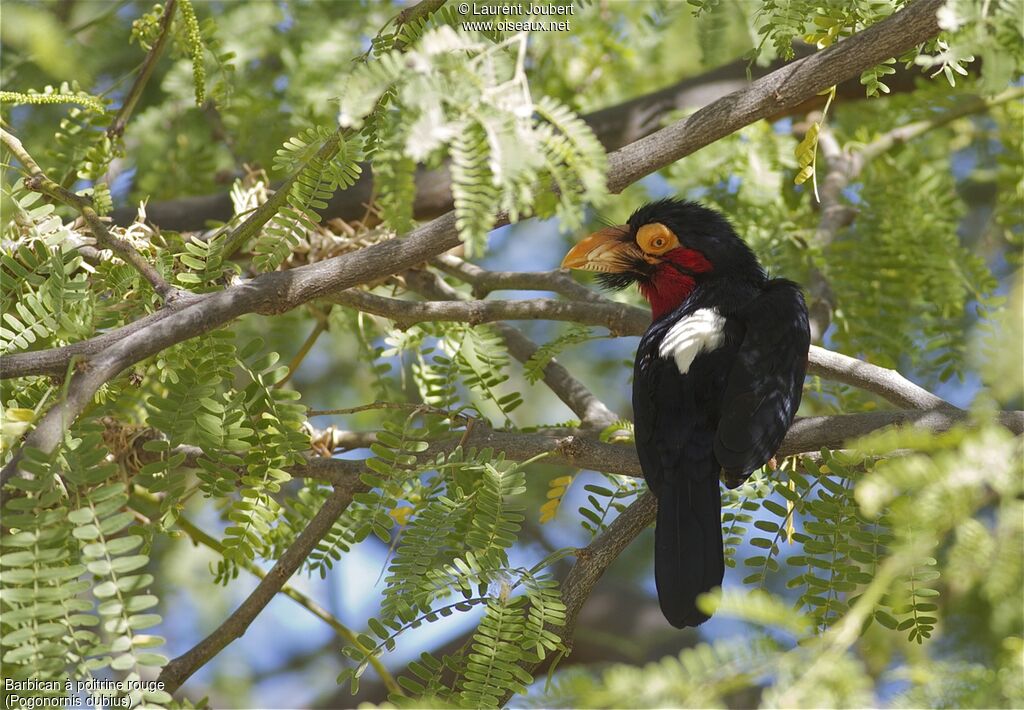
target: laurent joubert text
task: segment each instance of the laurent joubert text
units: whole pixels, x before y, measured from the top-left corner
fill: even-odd
[[[133,700],[128,694],[134,691],[164,691],[164,682],[156,681],[91,679],[86,681],[28,680],[15,680],[8,678],[4,680],[5,708],[43,708],[98,707],[131,708]]]
[[[550,4],[546,5],[517,3],[505,4],[470,3],[462,2],[457,7],[459,14],[465,17],[487,17],[528,18],[526,19],[481,19],[462,22],[463,29],[467,31],[499,32],[548,31],[566,32],[571,30],[571,24],[567,17],[575,15],[575,7],[571,5],[560,5]]]

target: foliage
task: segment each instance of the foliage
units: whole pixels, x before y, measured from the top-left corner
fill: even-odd
[[[83,91],[75,85],[69,85],[65,82],[58,89],[48,85],[40,93],[31,89],[26,93],[4,91],[0,93],[0,102],[14,105],[21,104],[38,105],[71,103],[78,104],[95,112],[102,113],[105,109],[104,105],[98,98]]]
[[[344,127],[365,127],[387,138],[374,143],[373,161],[382,171],[379,189],[389,196],[381,200],[382,215],[398,232],[407,229],[415,161],[436,162],[444,145],[451,147],[452,185],[457,223],[470,254],[480,253],[499,212],[516,222],[521,215],[558,216],[568,227],[578,225],[580,206],[604,195],[604,152],[586,125],[555,100],[547,97],[533,101],[524,69],[525,37],[512,38],[494,45],[444,26],[426,32],[418,41],[418,48],[403,52],[392,50],[358,66],[345,80],[339,123]]]
[[[858,443],[867,457],[854,462],[826,453],[827,466],[810,465],[817,478],[814,484],[798,474],[793,490],[780,482],[775,491],[788,490],[804,532],[792,536],[801,549],[786,562],[812,570],[792,579],[806,590],[797,610],[773,592],[731,592],[704,601],[718,615],[736,617],[754,626],[743,641],[704,643],[644,668],[618,664],[597,675],[582,669],[560,673],[550,690],[538,701],[544,707],[651,707],[665,706],[702,707],[722,704],[742,690],[753,691],[753,703],[763,707],[843,706],[872,704],[868,672],[851,647],[862,633],[870,645],[898,643],[897,634],[925,647],[924,653],[909,653],[907,664],[883,670],[884,679],[899,682],[914,678],[913,689],[893,699],[895,708],[938,704],[994,707],[1011,706],[1020,701],[1019,668],[1021,567],[1017,561],[1002,569],[994,557],[1019,548],[1021,480],[1013,462],[1020,461],[1021,444],[998,427],[983,422],[930,439],[915,432],[887,431]],[[951,647],[925,641],[937,622],[934,613],[963,614],[967,610],[985,616],[1010,635],[972,646],[970,652],[990,660],[991,666],[953,660]],[[956,583],[939,581],[938,573],[922,574],[922,569],[942,564],[970,575]],[[906,457],[875,460],[872,456],[891,451],[893,446],[907,446],[922,452]],[[758,501],[770,520],[785,511],[771,496]],[[982,475],[999,495],[995,510],[978,481]],[[995,517],[992,528],[980,523],[976,517],[982,510]],[[996,607],[977,608],[978,597],[1000,600]],[[796,495],[795,490],[816,486],[816,498]],[[952,597],[942,608],[939,587]],[[848,514],[857,518],[852,524],[840,525]],[[883,609],[903,618],[898,625]],[[973,563],[965,562],[972,553],[982,556]],[[874,532],[879,528],[892,531],[883,536]],[[1004,590],[1013,599],[999,599]]]
[[[597,538],[645,489],[636,478],[471,446],[473,434],[554,439],[565,459],[581,426],[544,388],[545,369],[556,359],[619,412],[628,413],[626,346],[582,324],[528,326],[542,345],[521,365],[506,343],[504,325],[428,321],[409,328],[320,299],[282,315],[276,304],[164,349],[106,383],[49,454],[20,443],[88,365],[73,362],[62,376],[11,378],[0,383],[2,457],[20,455],[33,478],[15,478],[5,489],[0,605],[5,676],[48,680],[152,677],[210,618],[182,631],[179,600],[217,612],[240,569],[268,568],[293,545],[333,492],[302,468],[311,455],[362,460],[352,501],[302,563],[302,572],[334,581],[365,558],[383,560],[359,593],[377,603],[339,628],[345,650],[298,669],[320,691],[326,666],[351,690],[384,699],[388,653],[418,651],[386,692],[396,707],[492,707],[517,693],[541,707],[748,706],[1010,706],[1022,703],[1021,447],[986,409],[1020,407],[1019,347],[1022,234],[1021,103],[1002,91],[1021,75],[1020,2],[946,2],[938,40],[862,73],[866,102],[829,97],[829,114],[754,123],[613,196],[606,194],[607,155],[580,112],[613,105],[743,55],[754,62],[793,57],[800,41],[826,48],[900,11],[903,0],[573,4],[573,34],[471,30],[452,3],[410,16],[387,3],[178,3],[166,48],[121,136],[109,130],[143,60],[159,39],[164,6],[141,3],[5,3],[2,121],[59,185],[91,199],[97,214],[138,214],[112,231],[185,295],[168,308],[138,271],[99,245],[73,209],[29,190],[16,157],[3,150],[0,351],[6,355],[76,344],[269,272],[285,294],[298,268],[416,230],[424,175],[449,174],[463,256],[500,269],[552,269],[555,253],[517,225],[487,240],[496,224],[546,216],[564,234],[599,220],[591,207],[623,218],[642,200],[672,191],[724,211],[772,272],[808,285],[819,275],[830,285],[828,345],[976,403],[969,422],[939,436],[903,428],[783,461],[722,496],[726,562],[737,578],[705,603],[748,629],[735,638],[703,642],[653,663],[658,634],[621,635],[608,642],[586,617],[572,620],[559,583],[580,548]],[[154,202],[217,193],[233,205],[226,222],[183,233],[147,223]],[[470,279],[423,264],[361,287],[392,298],[415,298],[429,278],[453,298],[469,298]],[[873,394],[811,377],[802,414],[869,412],[889,406]],[[820,149],[826,133],[859,168],[834,205],[820,206],[810,185],[836,170]],[[650,554],[637,544],[604,577],[646,598]],[[533,674],[541,660],[555,667],[572,642],[620,662],[553,670],[545,688]],[[360,216],[325,220],[332,197],[370,184]],[[417,646],[414,630],[428,624],[445,634],[464,623],[464,638],[447,649]],[[211,529],[192,541],[212,548],[195,569],[179,559],[192,519]],[[888,79],[909,64],[937,76],[908,94]],[[210,696],[252,704],[213,662]],[[608,445],[632,446],[632,424],[625,419],[591,435]],[[823,234],[822,210],[848,210],[850,220]],[[378,404],[314,418],[306,408]],[[131,701],[165,706],[171,699],[152,691]],[[873,153],[894,131],[923,126]],[[956,113],[980,95],[976,116]],[[641,116],[645,126],[680,116]]]
[[[105,668],[124,673],[125,681],[140,681],[140,668],[164,665],[167,658],[148,649],[162,645],[164,639],[142,632],[160,623],[160,615],[146,612],[158,604],[157,597],[146,592],[155,578],[142,571],[150,559],[139,550],[144,538],[130,529],[134,516],[128,508],[126,485],[118,479],[116,466],[106,459],[107,450],[97,429],[84,429],[68,437],[60,449],[48,457],[37,451],[26,451],[26,464],[36,479],[15,484],[19,494],[6,502],[4,514],[6,532],[3,541],[5,571],[3,657],[8,678],[62,679],[67,674],[87,681]],[[149,702],[166,702],[170,697],[160,690],[145,693]],[[133,703],[142,700],[144,693],[140,690],[131,692]]]

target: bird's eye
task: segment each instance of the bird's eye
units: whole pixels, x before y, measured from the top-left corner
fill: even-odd
[[[659,256],[679,245],[677,237],[665,226],[659,223],[642,225],[637,231],[636,240],[641,249],[651,256]]]

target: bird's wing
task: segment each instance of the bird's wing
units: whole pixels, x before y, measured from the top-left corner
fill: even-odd
[[[673,362],[654,355],[641,366],[639,360],[634,372],[633,395],[635,444],[647,485],[657,494],[666,475],[676,475],[683,457],[683,450],[691,437],[693,426],[693,415],[692,390],[688,387],[684,376],[680,376]]]
[[[800,403],[810,341],[807,311],[799,286],[789,281],[775,280],[770,282],[764,292],[735,314],[746,326],[744,336],[728,376],[721,404],[721,413],[714,442],[715,455],[725,472],[728,482],[737,484],[753,471],[762,466],[774,455],[792,422]]]
[[[646,481],[659,500],[655,536],[655,579],[661,607],[667,619],[676,627],[695,626],[709,618],[696,607],[697,596],[721,585],[724,573],[719,468],[714,455],[714,413],[710,394],[723,390],[727,368],[719,366],[729,355],[717,352],[704,357],[689,342],[691,334],[672,329],[673,322],[668,321],[645,335],[638,350],[633,391],[636,447]]]
[[[713,382],[724,388],[724,373],[715,372],[704,359],[698,358],[687,373],[681,373],[677,361],[672,357],[662,356],[658,349],[663,339],[658,337],[641,343],[634,372],[633,397],[636,447],[645,478],[650,488],[657,494],[666,478],[700,480],[711,474],[716,479],[718,468],[714,461],[712,413],[697,403],[705,389],[713,389]]]

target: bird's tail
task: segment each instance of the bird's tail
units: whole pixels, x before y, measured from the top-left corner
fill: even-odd
[[[671,624],[679,628],[698,625],[710,618],[696,608],[696,600],[699,595],[721,585],[724,574],[724,561],[721,519],[721,498],[718,477],[709,475],[700,480],[679,480],[664,483],[658,493],[658,507],[655,537],[655,576],[661,609]]]

